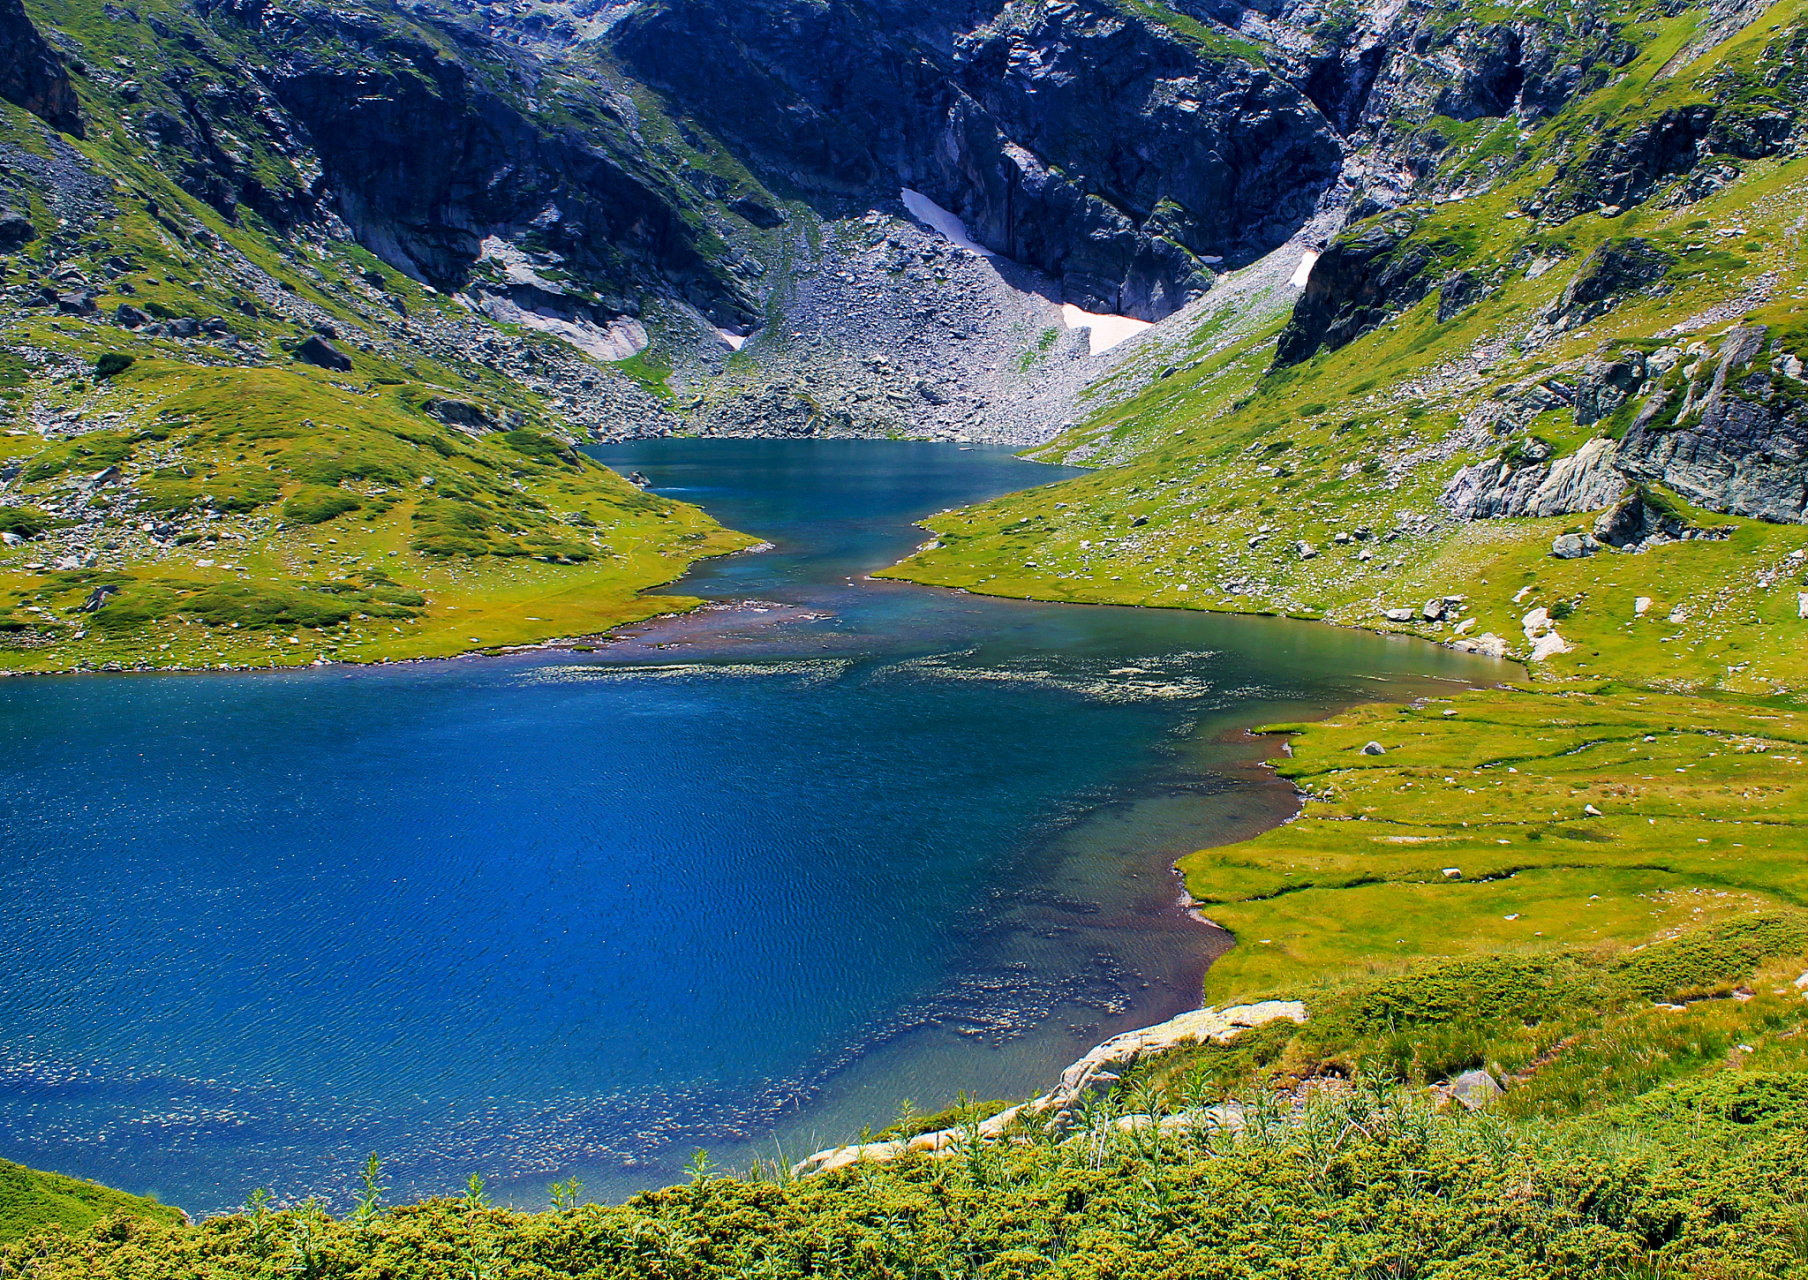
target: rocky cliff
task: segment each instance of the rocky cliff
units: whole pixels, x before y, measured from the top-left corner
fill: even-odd
[[[0,0],[0,98],[24,108],[56,129],[80,136],[84,130],[78,97],[61,60],[32,23],[20,0]]]
[[[1056,276],[1065,300],[1089,309],[1157,320],[1209,288],[1215,263],[1242,263],[1282,242],[1309,218],[1340,168],[1340,151],[1331,126],[1300,90],[1261,64],[1255,46],[1195,38],[1106,0],[974,10],[963,4],[783,3],[724,6],[700,0],[679,0],[634,14],[614,38],[626,66],[733,145],[770,186],[797,194],[828,214],[895,198],[900,187],[916,188],[961,216],[982,245]]]
[[[1596,437],[1565,457],[1550,460],[1548,446],[1516,436],[1499,455],[1461,469],[1443,492],[1443,501],[1462,519],[1555,515],[1601,511],[1641,484],[1660,484],[1708,510],[1778,522],[1808,521],[1808,389],[1801,361],[1762,325],[1738,325],[1715,345],[1697,342],[1645,352],[1628,348],[1617,360],[1590,360],[1584,367],[1575,398],[1574,422],[1583,427],[1631,416],[1620,438]]]

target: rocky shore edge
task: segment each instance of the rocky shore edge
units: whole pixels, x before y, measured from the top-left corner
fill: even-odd
[[[792,1167],[794,1177],[831,1172],[863,1161],[885,1162],[913,1153],[948,1155],[975,1141],[995,1142],[1005,1137],[1016,1123],[1027,1115],[1044,1116],[1056,1127],[1071,1127],[1075,1115],[1091,1097],[1108,1092],[1139,1059],[1191,1043],[1227,1044],[1243,1032],[1281,1019],[1303,1024],[1309,1018],[1305,1004],[1296,1000],[1269,1000],[1256,1003],[1188,1010],[1160,1024],[1127,1032],[1106,1040],[1064,1070],[1054,1088],[1030,1101],[1000,1111],[973,1124],[924,1133],[905,1139],[832,1147],[814,1153]],[[1233,1104],[1161,1117],[1125,1115],[1113,1122],[1128,1129],[1153,1124],[1174,1128],[1235,1128],[1241,1124],[1240,1109]]]

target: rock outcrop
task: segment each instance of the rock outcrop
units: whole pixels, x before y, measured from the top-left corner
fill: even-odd
[[[1603,242],[1586,257],[1545,319],[1562,329],[1586,323],[1618,305],[1630,295],[1660,280],[1674,260],[1673,256],[1642,239],[1634,237]]]
[[[0,0],[0,97],[31,112],[56,129],[79,137],[84,135],[84,124],[76,91],[61,60],[34,25],[20,0]]]
[[[1631,478],[1663,484],[1696,505],[1731,514],[1796,524],[1808,520],[1808,386],[1800,380],[1800,357],[1767,348],[1765,326],[1740,325],[1726,335],[1713,362],[1704,357],[1676,369],[1654,392],[1618,447],[1615,465]]]
[[[1550,462],[1533,462],[1517,464],[1505,454],[1462,468],[1446,487],[1440,500],[1461,518],[1470,520],[1515,516],[1549,516],[1602,509],[1616,501],[1627,487],[1627,478],[1615,468],[1615,446],[1612,440],[1596,439],[1586,443],[1576,453]]]
[[[1591,359],[1585,365],[1574,394],[1576,422],[1585,427],[1614,416],[1643,391],[1644,401],[1620,440],[1598,437],[1566,457],[1547,462],[1548,448],[1536,440],[1518,438],[1498,455],[1461,469],[1444,489],[1440,500],[1462,519],[1572,514],[1612,507],[1595,527],[1594,540],[1614,546],[1634,545],[1655,538],[1715,536],[1671,509],[1652,486],[1661,486],[1700,508],[1778,522],[1808,523],[1808,389],[1800,356],[1768,341],[1764,325],[1736,325],[1714,351],[1699,342],[1683,352],[1671,346],[1650,353],[1628,348],[1613,360]],[[1510,396],[1482,416],[1511,432]]]
[[[983,1142],[1004,1138],[1024,1114],[1054,1118],[1056,1124],[1067,1124],[1088,1098],[1109,1091],[1138,1059],[1188,1044],[1227,1044],[1244,1031],[1280,1020],[1304,1023],[1308,1014],[1302,1001],[1269,1000],[1253,1004],[1187,1011],[1159,1025],[1127,1032],[1099,1045],[1063,1072],[1057,1087],[1033,1100],[980,1120],[973,1126],[931,1132],[904,1139],[823,1149],[802,1160],[792,1171],[797,1176],[827,1172],[863,1161],[888,1161],[910,1153],[947,1154],[976,1140]],[[1121,1127],[1159,1124],[1171,1128],[1234,1127],[1240,1121],[1233,1108],[1212,1108],[1211,1113],[1164,1117],[1124,1116],[1115,1121]]]
[[[1410,239],[1417,220],[1405,213],[1395,213],[1377,219],[1338,238],[1318,257],[1285,329],[1278,339],[1274,361],[1278,368],[1300,363],[1323,349],[1336,350],[1375,328],[1385,319],[1416,304],[1432,287],[1436,253],[1430,246]]]

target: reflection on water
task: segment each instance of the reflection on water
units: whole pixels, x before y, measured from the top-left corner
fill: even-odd
[[[1221,936],[1181,913],[1169,864],[1182,851],[1259,831],[1293,804],[1237,729],[1372,696],[1408,696],[1441,680],[1494,679],[1497,665],[1427,646],[1277,620],[1001,601],[864,579],[918,541],[912,517],[1059,475],[993,450],[890,443],[663,441],[596,452],[776,547],[707,563],[674,588],[722,607],[641,626],[595,653],[279,673],[23,679],[0,686],[0,730],[15,747],[0,794],[0,966],[0,1155],[103,1180],[206,1212],[237,1204],[253,1186],[345,1196],[364,1152],[383,1152],[404,1195],[450,1190],[480,1170],[524,1204],[573,1171],[606,1196],[669,1180],[695,1144],[731,1161],[885,1124],[902,1096],[939,1107],[961,1088],[991,1097],[1025,1093],[1098,1038],[1186,1007]]]

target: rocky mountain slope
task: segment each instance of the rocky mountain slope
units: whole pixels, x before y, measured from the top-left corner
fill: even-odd
[[[211,583],[224,562],[296,590],[318,526],[380,541],[423,588],[454,569],[486,590],[528,562],[550,587],[571,577],[571,555],[430,557],[420,504],[394,502],[373,518],[283,516],[284,505],[325,476],[266,455],[269,484],[179,504],[157,497],[145,477],[173,464],[218,475],[249,459],[248,444],[201,403],[181,419],[221,448],[177,441],[155,460],[137,442],[167,421],[162,397],[199,386],[284,388],[301,423],[317,390],[358,430],[393,411],[442,441],[528,431],[555,442],[672,431],[1048,440],[1068,457],[1127,461],[1143,450],[1116,428],[1184,395],[1189,421],[1249,397],[1286,412],[1285,380],[1330,404],[1323,360],[1405,322],[1434,295],[1440,340],[1495,316],[1495,332],[1413,398],[1415,463],[1387,474],[1450,495],[1355,521],[1403,531],[1611,504],[1635,482],[1717,511],[1790,519],[1791,352],[1780,349],[1765,392],[1740,356],[1703,382],[1685,342],[1565,357],[1564,372],[1509,382],[1504,354],[1569,350],[1630,294],[1745,310],[1777,297],[1776,280],[1747,271],[1742,301],[1712,263],[1734,238],[1634,232],[1643,217],[1749,188],[1742,171],[1794,153],[1800,77],[1791,36],[1752,46],[1762,15],[1738,6],[1622,14],[1594,5],[1496,15],[1456,0],[1342,9],[1149,4],[1131,0],[985,6],[896,2],[344,5],[56,0],[5,12],[0,235],[10,263],[0,311],[15,417],[5,444],[11,666],[239,660],[238,646],[81,625],[96,583],[33,575],[110,573]],[[1224,596],[1335,615],[1363,576],[1246,571],[1222,552],[1211,570]],[[1603,422],[1617,443],[1570,450],[1542,435],[1433,477],[1568,398],[1580,431]],[[469,520],[521,532],[550,511],[503,485]],[[1602,535],[1616,545],[1686,523],[1653,496]],[[1085,312],[1163,322],[1150,334],[1097,354]],[[320,643],[311,626],[275,638],[296,660],[392,650]],[[571,633],[511,608],[512,620],[477,644]],[[253,542],[268,556],[196,565],[183,547]],[[965,222],[966,248],[916,220],[934,205]],[[1561,282],[1510,338],[1498,318]],[[1336,440],[1376,461],[1359,414]],[[356,470],[326,482],[371,513]],[[1316,546],[1330,528],[1247,533]],[[1520,236],[1468,224],[1516,216]]]

